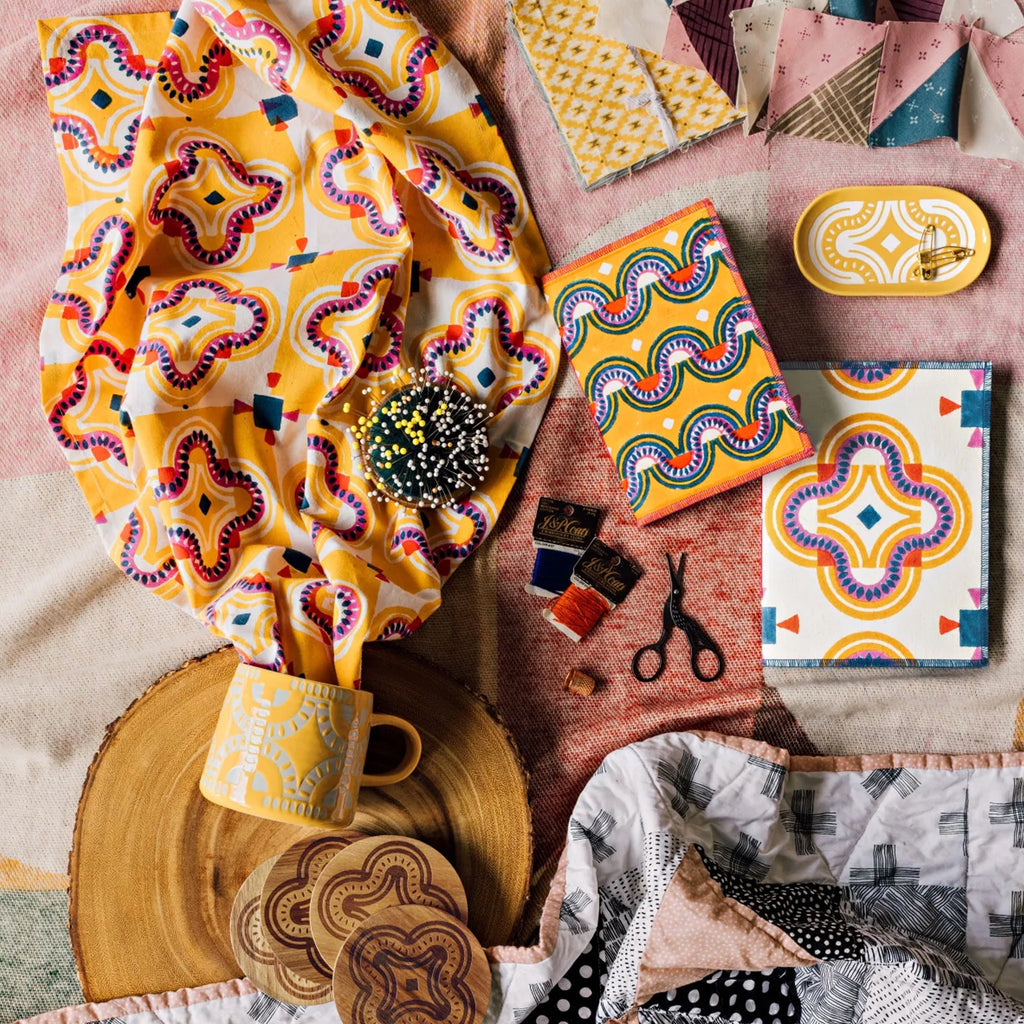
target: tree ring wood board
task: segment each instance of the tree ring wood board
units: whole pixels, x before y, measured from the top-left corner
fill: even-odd
[[[85,999],[98,1002],[140,992],[161,992],[239,977],[229,938],[230,911],[238,889],[259,863],[320,830],[269,821],[216,806],[200,796],[198,783],[221,704],[238,660],[232,648],[190,662],[156,682],[111,726],[89,770],[78,809],[69,869],[71,879],[69,929]],[[423,840],[449,859],[466,886],[470,927],[484,945],[501,945],[510,939],[528,893],[532,853],[532,829],[527,797],[527,778],[513,740],[483,698],[428,664],[380,645],[370,645],[364,653],[364,685],[375,693],[375,711],[400,715],[417,726],[423,740],[423,756],[415,773],[396,786],[363,790],[351,829],[370,835],[406,835]],[[395,748],[370,751],[383,765],[394,762]]]

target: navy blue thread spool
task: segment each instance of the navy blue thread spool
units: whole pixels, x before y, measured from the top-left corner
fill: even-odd
[[[537,596],[552,597],[560,595],[568,588],[574,567],[580,555],[579,551],[564,551],[551,548],[538,547],[531,581],[526,587],[526,591]]]
[[[523,587],[528,593],[550,599],[562,595],[570,585],[572,572],[580,556],[596,535],[600,509],[550,497],[540,497],[533,528],[533,543],[537,551],[531,581]]]

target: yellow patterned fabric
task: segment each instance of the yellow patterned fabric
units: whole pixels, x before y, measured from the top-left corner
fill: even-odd
[[[510,7],[512,22],[561,133],[571,153],[585,188],[601,184],[628,170],[743,119],[745,111],[735,107],[706,71],[684,67],[600,35],[594,29],[599,0],[513,0]]]
[[[110,555],[126,574],[153,593],[188,608],[252,664],[346,685],[358,685],[363,640],[406,636],[439,605],[441,584],[493,526],[542,416],[557,364],[557,341],[536,278],[547,268],[543,243],[491,117],[465,72],[398,0],[186,1],[176,14],[81,18],[40,23],[40,39],[52,125],[69,201],[68,248],[41,331],[42,400],[51,428],[73,467]],[[450,376],[495,415],[489,426],[490,468],[482,486],[453,508],[424,513],[372,499],[351,429],[368,405],[415,365],[436,380]]]
[[[695,502],[814,454],[711,202],[705,200],[544,277],[544,283],[566,349],[618,473],[627,501],[640,523],[648,523]]]

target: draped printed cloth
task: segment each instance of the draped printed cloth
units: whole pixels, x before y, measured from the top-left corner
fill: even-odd
[[[72,465],[111,558],[144,589],[187,608],[254,665],[358,686],[362,641],[408,636],[439,604],[441,584],[492,528],[542,416],[557,365],[558,342],[536,279],[547,265],[544,245],[486,105],[457,61],[395,0],[297,0],[244,4],[230,0],[186,0],[176,14],[75,18],[41,23],[41,46],[52,125],[69,205],[68,246],[42,330],[42,402],[55,437]],[[352,429],[372,400],[398,384],[410,366],[459,383],[490,411],[490,471],[479,488],[451,509],[420,511],[372,500]]]

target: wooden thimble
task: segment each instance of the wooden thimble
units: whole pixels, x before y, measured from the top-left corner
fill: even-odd
[[[562,689],[579,696],[589,696],[593,693],[596,683],[594,678],[577,669],[569,669],[562,683]]]

